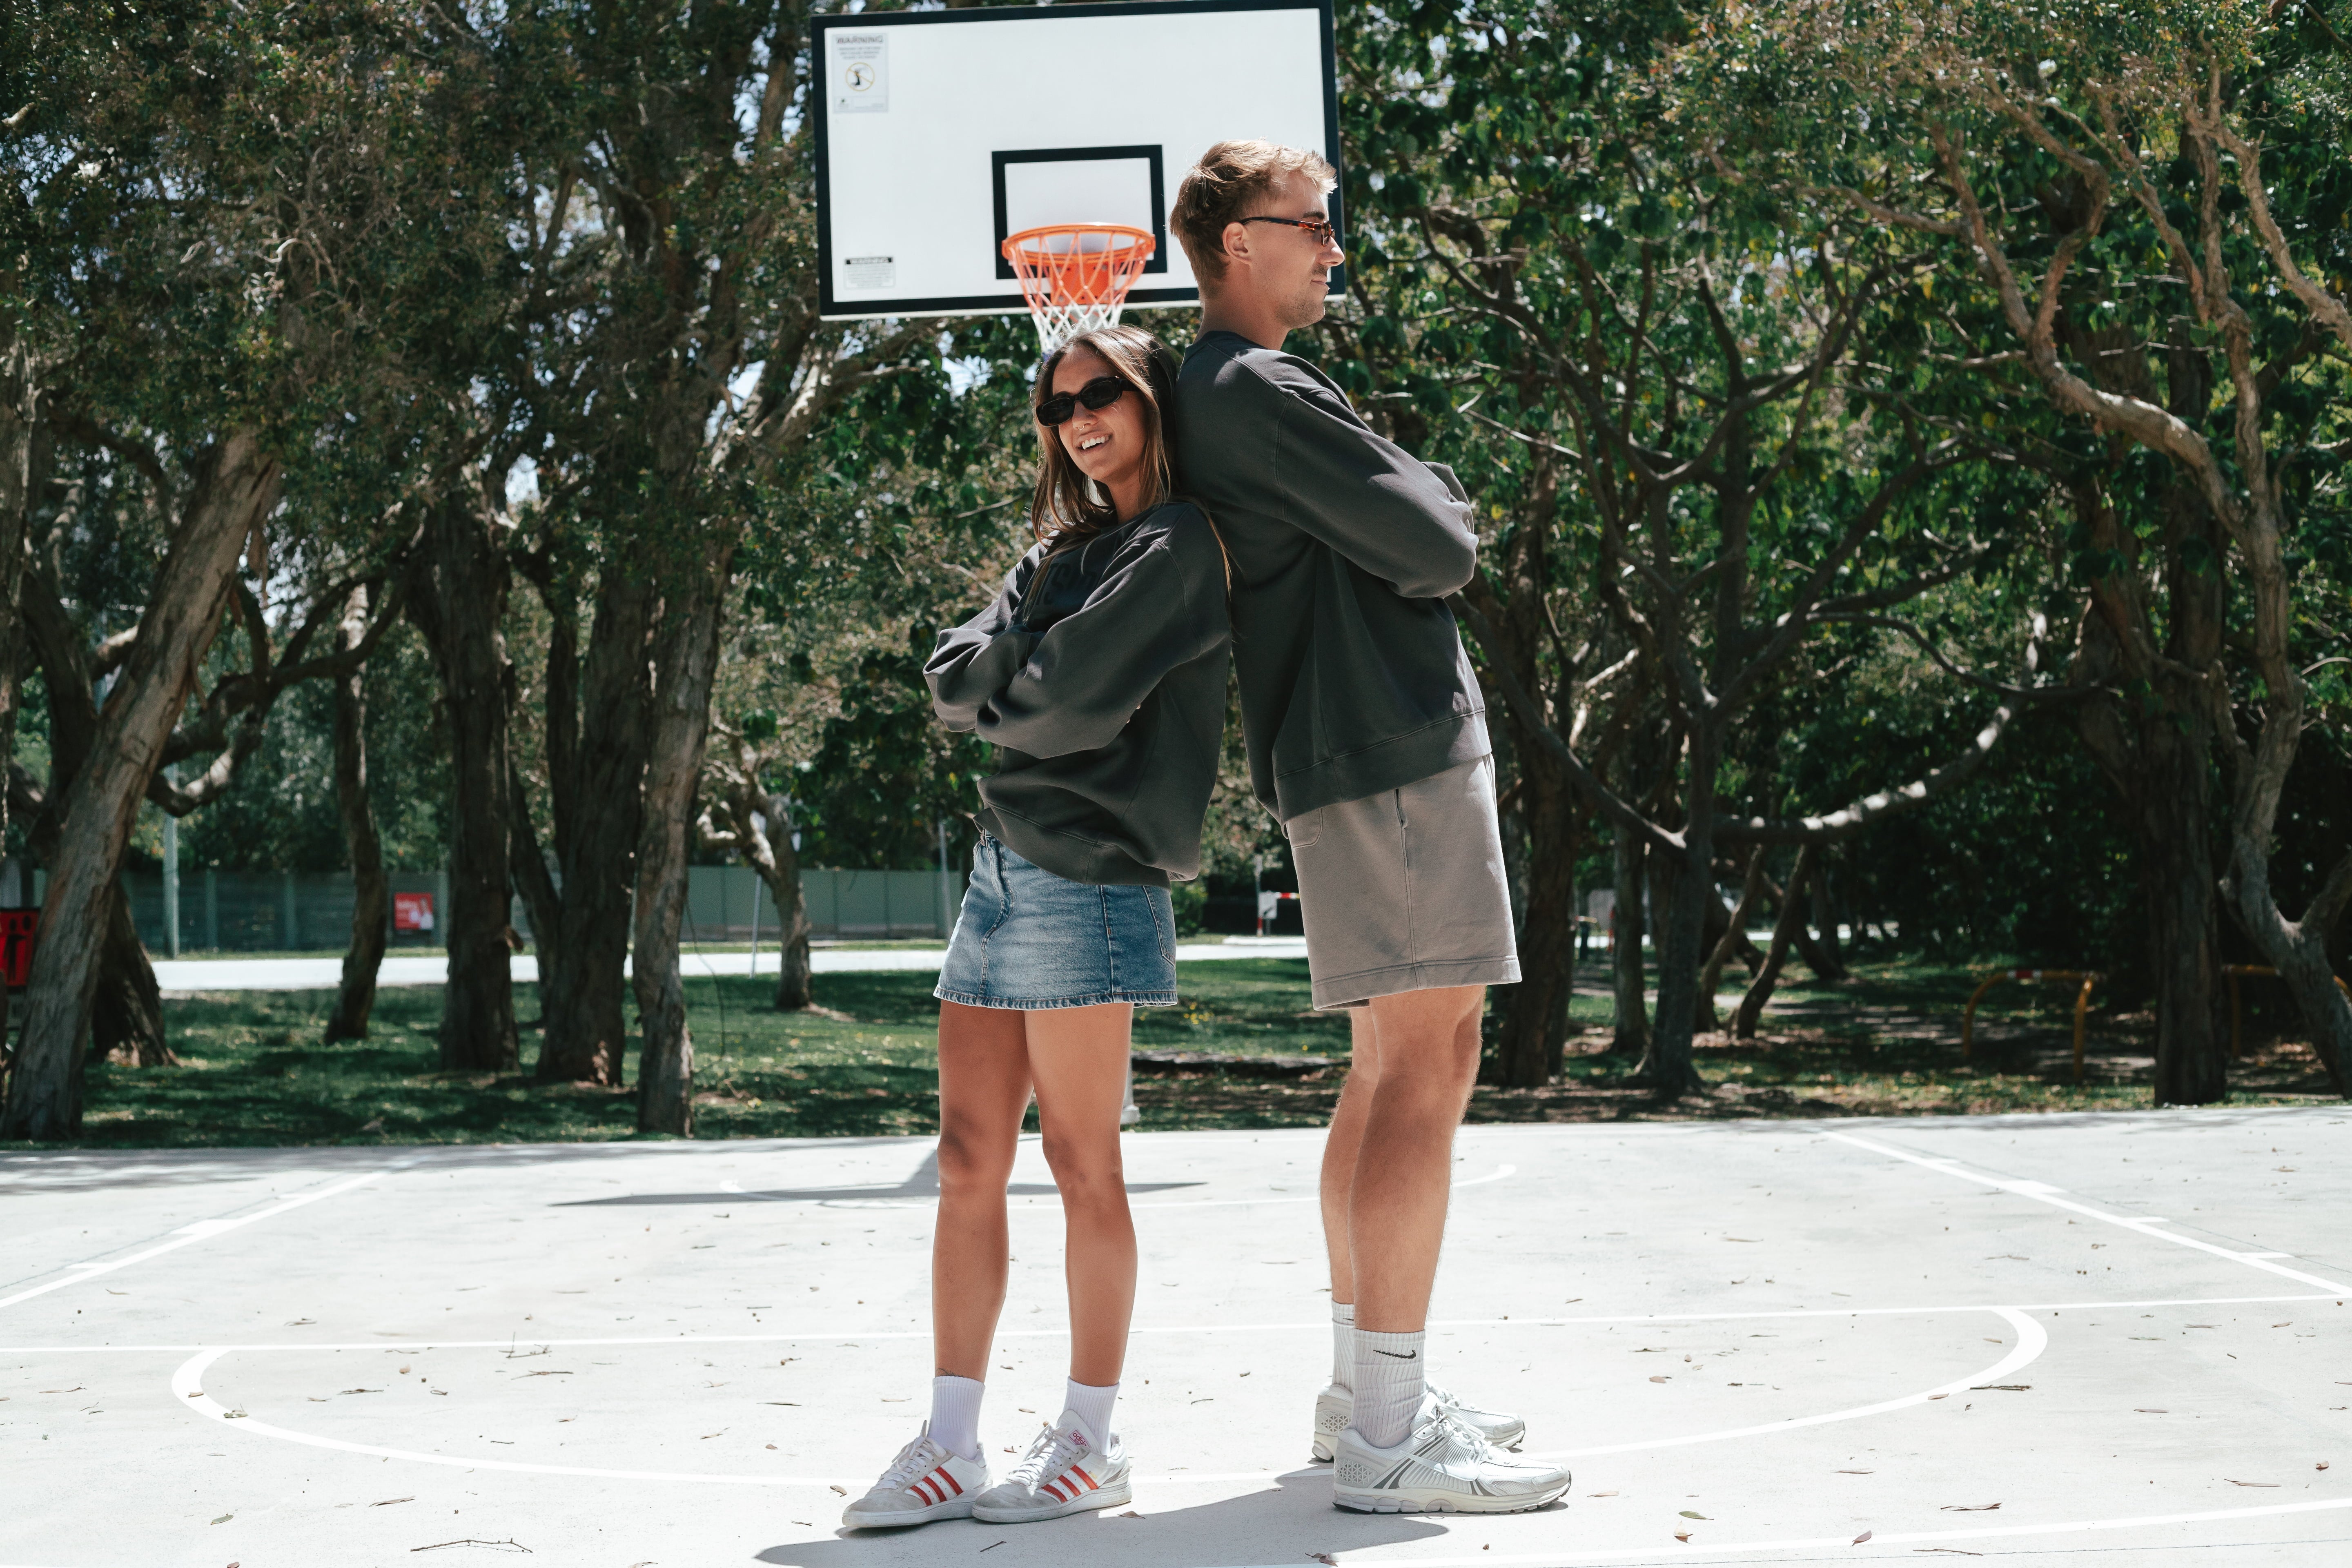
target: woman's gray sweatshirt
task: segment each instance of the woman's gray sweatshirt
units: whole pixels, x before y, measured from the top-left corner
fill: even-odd
[[[1034,864],[1075,882],[1163,886],[1198,875],[1202,823],[1213,785],[1225,713],[1230,634],[1223,556],[1209,521],[1195,506],[1169,502],[1047,560],[1041,543],[1013,570],[994,603],[968,623],[940,634],[925,670],[938,713],[950,730],[974,732],[999,747],[999,772],[980,784],[979,826]]]

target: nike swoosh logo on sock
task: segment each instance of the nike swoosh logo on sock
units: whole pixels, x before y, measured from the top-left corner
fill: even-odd
[[[1418,1360],[1418,1352],[1391,1352],[1375,1348],[1374,1353],[1389,1356],[1392,1359],[1413,1360]]]

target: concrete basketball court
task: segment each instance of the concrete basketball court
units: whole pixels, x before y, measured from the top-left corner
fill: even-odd
[[[2352,1111],[2324,1108],[2109,1116],[1470,1128],[1461,1137],[1451,1238],[1431,1339],[1437,1378],[1528,1416],[1530,1451],[1570,1457],[1578,1479],[1567,1504],[1521,1517],[1366,1517],[1335,1511],[1306,1429],[1329,1354],[1314,1189],[1319,1132],[1136,1134],[1128,1145],[1145,1264],[1120,1426],[1138,1463],[1133,1506],[1045,1524],[843,1534],[837,1515],[914,1430],[927,1397],[930,1143],[914,1139],[0,1157],[8,1285],[0,1288],[0,1563],[12,1568],[320,1568],[517,1558],[583,1568],[1110,1563],[1152,1567],[1934,1561],[2342,1564],[2352,1553]],[[1014,1178],[1014,1278],[982,1430],[999,1469],[1057,1404],[1063,1367],[1056,1200],[1033,1141]]]

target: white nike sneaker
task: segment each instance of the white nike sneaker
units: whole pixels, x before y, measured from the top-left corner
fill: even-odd
[[[1354,1511],[1407,1513],[1502,1513],[1526,1511],[1545,1506],[1563,1495],[1572,1482],[1567,1468],[1504,1458],[1475,1430],[1425,1395],[1412,1431],[1395,1446],[1384,1448],[1370,1446],[1351,1425],[1335,1439],[1335,1506]]]
[[[1074,1411],[1065,1410],[1054,1426],[1045,1427],[1004,1480],[974,1499],[971,1511],[974,1519],[992,1523],[1032,1522],[1121,1505],[1131,1501],[1129,1460],[1115,1434],[1098,1447]]]
[[[845,1527],[856,1529],[916,1525],[941,1519],[971,1517],[975,1498],[987,1489],[991,1481],[985,1458],[969,1459],[946,1449],[929,1437],[927,1422],[921,1434],[903,1449],[869,1491],[848,1505],[843,1517]]]
[[[1444,1388],[1431,1383],[1425,1390],[1445,1410],[1499,1448],[1517,1450],[1526,1436],[1526,1423],[1517,1416],[1473,1407]],[[1317,1462],[1330,1462],[1334,1457],[1333,1441],[1352,1421],[1352,1394],[1349,1390],[1330,1384],[1318,1395],[1311,1453]]]

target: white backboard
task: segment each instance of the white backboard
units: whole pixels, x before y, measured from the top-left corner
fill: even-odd
[[[819,89],[814,94],[822,313],[828,320],[1022,311],[1020,285],[998,249],[1006,234],[1054,222],[1114,222],[1151,231],[1158,250],[1128,297],[1132,304],[1197,301],[1196,280],[1165,219],[1185,171],[1217,141],[1253,137],[1315,149],[1339,166],[1330,0],[1142,0],[1133,4],[866,13],[814,19]],[[1330,292],[1341,293],[1345,279],[1335,268]]]

